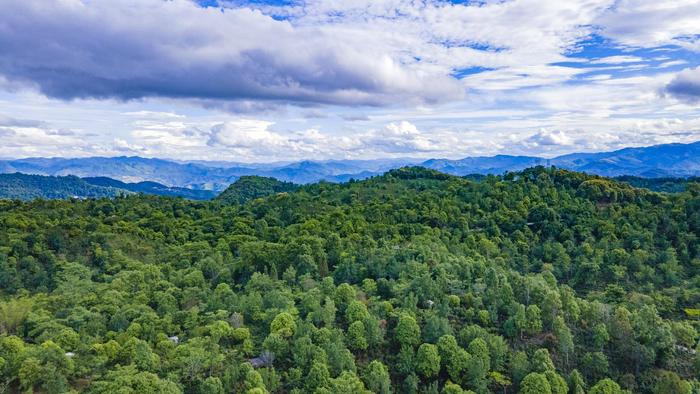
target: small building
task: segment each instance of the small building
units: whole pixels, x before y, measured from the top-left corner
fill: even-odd
[[[249,359],[249,361],[253,368],[259,368],[264,367],[266,363],[263,359],[259,357],[254,357],[256,358]]]
[[[268,351],[263,351],[258,357],[252,358],[248,360],[253,367],[253,368],[257,368],[266,367],[272,366],[275,358],[273,353]]]

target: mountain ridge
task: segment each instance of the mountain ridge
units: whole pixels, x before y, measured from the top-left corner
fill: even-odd
[[[106,177],[92,177],[80,178],[74,175],[60,176],[52,176],[18,173],[0,174],[0,199],[9,199],[30,200],[39,198],[48,199],[56,199],[75,198],[80,199],[110,197],[115,197],[133,194],[145,194],[175,197],[181,197],[193,200],[209,200],[215,197],[216,193],[212,191],[170,187],[151,181],[147,181],[135,183],[127,183]]]
[[[434,158],[425,160],[408,158],[364,160],[305,160],[294,162],[260,163],[246,163],[219,161],[181,161],[133,156],[74,158],[35,158],[0,160],[0,173],[20,173],[57,176],[74,175],[82,178],[107,177],[126,183],[155,182],[165,186],[196,190],[222,191],[242,176],[257,176],[274,178],[284,182],[303,184],[320,181],[343,182],[352,179],[363,179],[408,165],[417,165],[455,175],[486,174],[501,174],[539,165],[547,166],[611,177],[627,175],[648,178],[700,176],[700,142],[685,144],[676,143],[639,147],[630,147],[608,152],[584,152],[572,153],[550,158],[522,155],[510,155],[478,156],[455,159]]]

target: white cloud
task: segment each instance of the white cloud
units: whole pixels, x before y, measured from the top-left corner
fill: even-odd
[[[85,152],[90,152],[94,147],[90,145],[82,134],[74,131],[41,126],[33,126],[25,127],[21,125],[12,127],[0,127],[0,137],[2,137],[2,147],[0,150],[0,157],[28,157],[41,155],[42,156],[85,156]]]
[[[392,42],[380,41],[381,45],[367,45],[378,40],[362,30],[339,31],[330,27],[302,26],[276,20],[257,11],[245,8],[225,10],[202,8],[187,0],[128,0],[104,2],[48,2],[29,0],[18,2],[4,2],[0,22],[4,26],[0,41],[4,59],[0,64],[0,76],[33,85],[49,96],[68,99],[85,97],[131,99],[145,97],[161,97],[200,100],[205,104],[235,107],[225,102],[243,100],[286,102],[300,105],[322,103],[385,105],[392,99],[419,102],[432,102],[461,97],[463,90],[443,69],[412,61],[389,49]]]
[[[167,119],[171,118],[182,119],[187,117],[183,115],[171,112],[167,112],[151,111],[141,110],[139,111],[125,112],[122,114],[134,117],[144,119],[142,118],[157,119]]]
[[[472,2],[468,5],[429,0],[311,0],[281,7],[238,2],[225,10],[197,7],[189,0],[41,1],[2,1],[0,47],[0,107],[7,116],[0,116],[0,135],[5,145],[0,156],[52,155],[77,156],[127,153],[183,159],[223,158],[244,161],[415,156],[428,157],[504,153],[555,154],[576,150],[608,149],[633,144],[691,140],[697,137],[697,62],[665,44],[698,51],[698,0],[524,0]],[[577,50],[598,35],[611,55],[593,59]],[[670,72],[684,63],[690,68],[678,74]],[[42,97],[37,90],[57,99]]]
[[[212,132],[210,142],[234,148],[266,148],[283,145],[286,145],[289,141],[280,135],[269,130],[267,128],[275,123],[271,122],[258,120],[241,119],[243,120],[233,121],[216,125],[211,130]]]
[[[632,63],[636,63],[644,61],[643,58],[636,56],[618,55],[616,56],[612,56],[596,59],[590,62],[592,64],[619,64]]]
[[[567,146],[572,145],[573,141],[568,135],[561,131],[549,131],[543,128],[543,129],[524,140],[523,142],[526,146],[535,148],[543,146]]]
[[[698,38],[700,31],[700,3],[696,0],[618,0],[611,9],[596,19],[596,23],[602,27],[601,34],[621,44],[633,47],[651,48],[670,44],[679,45],[694,50],[700,49]]]
[[[684,60],[676,60],[672,61],[669,61],[661,63],[658,67],[661,68],[665,68],[682,65],[688,64],[688,62]]]

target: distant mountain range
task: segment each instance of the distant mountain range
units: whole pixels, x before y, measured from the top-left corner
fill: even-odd
[[[410,159],[327,161],[306,161],[273,165],[267,164],[245,164],[218,162],[178,162],[166,160],[137,157],[96,157],[75,159],[53,158],[35,158],[12,160],[0,160],[0,173],[18,173],[59,176],[73,175],[80,177],[106,177],[129,183],[149,181],[172,187],[180,187],[189,189],[222,191],[243,175],[257,175],[300,184],[310,183],[322,180],[333,182],[347,181],[351,178],[364,178],[406,165],[420,163],[420,160]]]
[[[110,181],[92,180],[95,184],[140,192],[143,188],[170,189],[180,188],[190,190],[221,191],[242,176],[255,175],[301,184],[325,180],[331,182],[342,182],[352,178],[361,179],[380,174],[392,169],[408,165],[418,165],[455,175],[482,174],[501,174],[507,171],[515,171],[538,165],[552,166],[611,177],[625,175],[651,178],[700,176],[700,142],[688,144],[669,144],[638,148],[627,148],[611,152],[593,153],[575,153],[548,159],[538,157],[501,155],[486,157],[470,157],[458,160],[434,159],[425,161],[418,159],[347,160],[311,161],[252,164],[196,161],[184,162],[138,157],[101,157],[72,159],[56,158],[35,158],[12,160],[0,160],[0,173],[19,173],[59,176],[73,175],[84,178],[109,177]],[[125,183],[135,183],[141,186],[128,186],[110,183],[115,180]],[[210,195],[194,193],[186,198],[203,198]],[[169,195],[183,195],[184,190],[180,190]],[[156,182],[157,186],[142,182]]]

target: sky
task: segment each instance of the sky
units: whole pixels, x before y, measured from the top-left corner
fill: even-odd
[[[615,150],[623,147],[700,141],[700,0],[484,0],[478,1],[318,0],[199,0],[0,0],[0,158],[41,157],[138,156],[190,160],[221,160],[243,162],[414,157],[445,158],[501,154],[552,156],[574,152]]]

